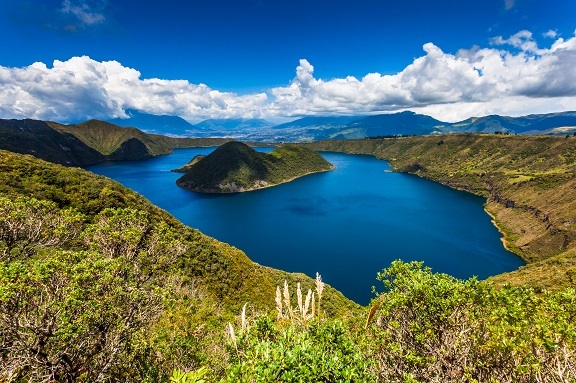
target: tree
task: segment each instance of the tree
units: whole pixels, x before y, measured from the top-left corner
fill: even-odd
[[[0,224],[16,241],[5,241],[6,254],[26,254],[0,263],[0,380],[73,382],[80,381],[102,382],[115,380],[141,381],[146,369],[153,365],[154,355],[150,352],[148,331],[163,311],[163,299],[170,294],[167,284],[168,266],[185,251],[186,247],[175,232],[164,222],[153,224],[145,212],[131,209],[104,209],[80,235],[60,234],[59,230],[69,227],[57,220],[68,215],[51,204],[29,199],[12,204],[5,200],[1,201],[9,214],[0,219]],[[77,241],[65,241],[81,237],[85,246]],[[46,212],[44,216],[37,214],[40,210]]]

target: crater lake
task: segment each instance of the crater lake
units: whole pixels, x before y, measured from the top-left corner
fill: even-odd
[[[324,281],[342,292],[349,298],[361,304],[367,304],[374,296],[370,288],[375,285],[378,292],[383,290],[381,283],[375,280],[376,274],[396,259],[421,261],[433,270],[464,279],[475,276],[481,279],[516,269],[524,263],[520,257],[504,249],[500,234],[483,208],[483,198],[447,187],[412,175],[392,172],[388,163],[370,156],[335,153],[321,153],[336,169],[332,171],[313,174],[273,187],[244,193],[226,194],[201,194],[179,188],[174,181],[183,175],[170,171],[182,166],[199,154],[208,154],[216,148],[175,149],[173,154],[141,161],[108,162],[86,168],[95,173],[109,177],[136,191],[186,224],[244,251],[256,263],[292,272],[302,272],[313,278],[319,271]]]

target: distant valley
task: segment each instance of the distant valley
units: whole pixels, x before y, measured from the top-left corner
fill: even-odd
[[[303,117],[287,123],[277,124],[261,119],[209,119],[193,125],[179,117],[169,116],[155,116],[131,111],[129,119],[115,119],[107,121],[122,126],[133,126],[149,133],[161,134],[182,137],[192,137],[205,138],[209,137],[230,138],[237,140],[263,142],[307,142],[330,139],[352,139],[382,136],[440,134],[457,133],[496,133],[547,135],[563,135],[576,133],[576,112],[568,112],[545,114],[537,114],[519,117],[510,117],[494,115],[469,119],[453,123],[444,122],[428,116],[406,111],[399,113],[364,116],[321,116]]]
[[[194,125],[179,117],[171,116],[159,116],[129,111],[130,118],[105,121],[94,120],[68,125],[55,122],[34,120],[0,120],[0,149],[31,155],[53,162],[71,166],[86,166],[108,160],[138,160],[170,153],[173,148],[207,146],[218,146],[231,140],[257,143],[306,142],[351,139],[424,135],[436,135],[456,133],[490,133],[565,136],[576,134],[576,112],[567,112],[517,117],[489,116],[469,119],[455,123],[446,123],[427,116],[409,112],[368,116],[304,117],[291,122],[277,125],[263,119],[210,119]]]

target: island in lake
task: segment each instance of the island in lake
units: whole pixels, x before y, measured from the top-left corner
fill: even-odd
[[[327,171],[334,169],[333,165],[316,152],[310,149],[290,144],[283,145],[269,153],[260,153],[244,143],[233,141],[221,146],[209,155],[200,158],[196,157],[188,164],[174,171],[186,172],[183,176],[175,182],[178,186],[192,191],[208,193],[228,193],[249,191],[281,184],[312,173]]]

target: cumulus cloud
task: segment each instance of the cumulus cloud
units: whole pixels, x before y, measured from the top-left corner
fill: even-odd
[[[351,78],[327,80],[313,78],[313,66],[305,60],[301,60],[295,80],[287,87],[272,89],[273,100],[268,107],[269,112],[276,113],[302,114],[367,113],[406,109],[431,111],[437,115],[444,110],[449,120],[490,113],[497,107],[498,113],[507,114],[521,113],[521,106],[525,104],[524,113],[530,113],[528,107],[540,109],[537,105],[560,106],[555,102],[551,102],[550,98],[564,97],[570,99],[576,96],[576,36],[568,40],[558,39],[549,49],[540,49],[529,31],[522,31],[508,38],[497,37],[492,40],[492,45],[519,48],[520,53],[512,53],[506,50],[474,47],[469,50],[461,50],[455,55],[444,52],[434,44],[428,43],[423,46],[425,55],[416,59],[402,71],[393,75],[368,74],[361,79]],[[564,106],[575,104],[564,99]],[[525,98],[535,99],[528,104]]]
[[[521,31],[509,37],[495,37],[490,46],[459,50],[456,54],[447,53],[433,43],[423,45],[424,53],[398,73],[386,75],[370,73],[361,78],[350,76],[344,78],[324,79],[315,77],[313,65],[305,59],[300,60],[293,80],[286,86],[272,88],[265,92],[245,95],[219,91],[202,84],[193,84],[185,80],[167,80],[155,78],[143,78],[136,69],[126,67],[116,61],[99,62],[85,56],[72,58],[67,61],[55,61],[51,67],[39,62],[23,68],[0,67],[0,117],[19,118],[23,117],[69,121],[90,118],[125,117],[125,109],[135,109],[145,113],[176,115],[192,120],[227,117],[264,118],[312,115],[336,115],[367,114],[408,109],[432,115],[440,120],[451,121],[493,113],[511,115],[551,112],[561,110],[576,110],[576,37],[556,39],[549,48],[538,47],[530,31]]]
[[[183,80],[142,79],[139,71],[126,67],[115,61],[98,62],[86,56],[76,57],[64,62],[55,60],[51,69],[42,63],[35,63],[25,68],[10,68],[0,67],[0,113],[3,117],[18,118],[22,117],[68,121],[90,118],[126,117],[125,110],[129,108],[152,114],[164,114],[177,115],[192,118],[207,118],[228,115],[249,115],[259,117],[259,108],[267,99],[266,94],[255,94],[243,96],[213,90],[202,84],[196,85]]]

